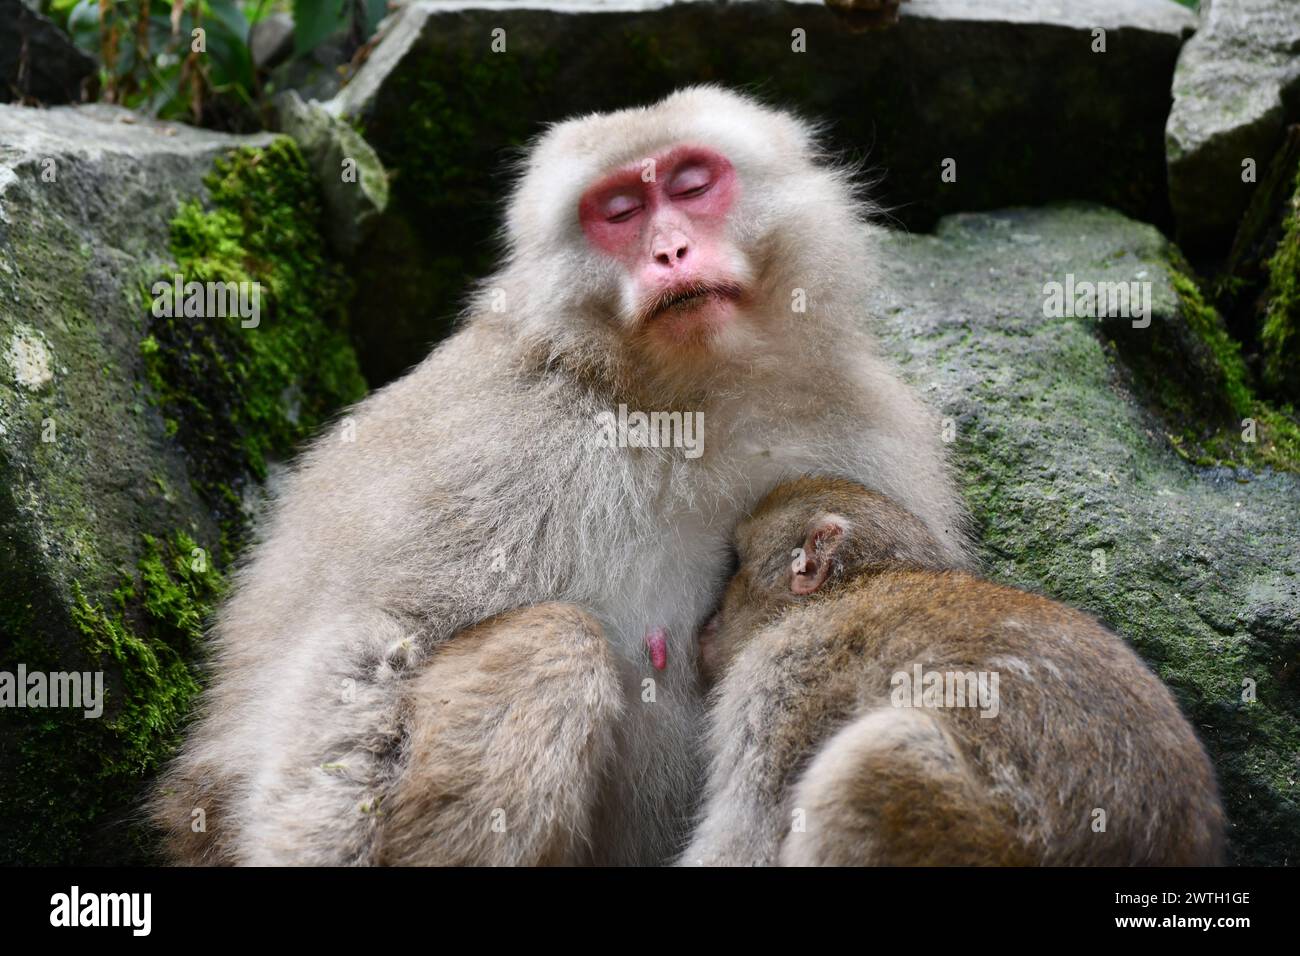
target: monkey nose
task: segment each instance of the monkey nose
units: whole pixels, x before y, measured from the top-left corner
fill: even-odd
[[[678,261],[685,260],[689,252],[689,243],[686,237],[680,233],[675,233],[668,237],[658,236],[651,253],[658,264],[670,268],[674,267]]]

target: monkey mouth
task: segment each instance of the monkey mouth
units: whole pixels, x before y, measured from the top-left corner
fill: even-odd
[[[744,292],[738,283],[726,281],[716,282],[696,282],[674,286],[650,298],[641,309],[638,318],[641,323],[647,323],[667,314],[688,312],[712,301],[738,301]]]

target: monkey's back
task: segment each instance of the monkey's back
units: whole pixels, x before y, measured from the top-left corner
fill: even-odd
[[[829,703],[821,713],[847,718],[879,707],[923,707],[943,723],[995,804],[1005,811],[1030,859],[1049,865],[1171,865],[1216,863],[1221,856],[1223,820],[1213,770],[1200,743],[1167,688],[1120,638],[1085,614],[1045,598],[955,571],[890,570],[863,578],[787,615],[769,632],[786,647],[774,650],[785,666],[818,668]],[[962,702],[961,691],[981,686],[990,696]]]

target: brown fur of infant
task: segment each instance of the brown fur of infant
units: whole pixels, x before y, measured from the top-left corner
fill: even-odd
[[[1169,691],[1121,639],[1087,615],[1052,601],[957,570],[923,523],[893,501],[846,479],[802,478],[772,490],[737,532],[739,568],[701,639],[701,670],[714,686],[708,738],[710,765],[704,812],[682,863],[728,865],[1204,865],[1221,861],[1224,823],[1213,768]]]

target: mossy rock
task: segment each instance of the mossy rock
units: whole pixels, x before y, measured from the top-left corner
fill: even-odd
[[[1173,249],[1157,230],[1102,208],[1062,207],[952,216],[931,236],[892,236],[887,243],[896,271],[879,304],[881,339],[909,378],[952,425],[956,457],[991,576],[1085,608],[1122,635],[1172,688],[1216,765],[1231,824],[1231,850],[1238,863],[1279,864],[1300,860],[1300,491],[1300,449],[1295,422],[1251,393],[1238,353]],[[1079,281],[1151,282],[1150,325],[1140,319],[1047,317],[1045,283],[1064,282],[1068,273]]]
[[[827,122],[832,147],[882,173],[873,193],[892,215],[912,229],[928,229],[946,213],[1075,198],[1101,202],[1148,221],[1169,225],[1163,136],[1174,64],[1194,17],[1170,0],[1113,0],[1085,7],[1004,0],[973,5],[942,0],[915,0],[903,5],[897,25],[869,32],[856,31],[823,4],[806,2],[654,3],[613,1],[544,6],[414,2],[389,22],[383,39],[329,108],[356,121],[394,176],[391,214],[361,251],[356,273],[363,288],[384,291],[359,300],[354,314],[363,366],[373,384],[394,377],[418,360],[456,317],[469,282],[491,270],[503,196],[518,149],[550,122],[585,113],[646,104],[688,84],[719,82]],[[1094,52],[1094,28],[1106,29],[1106,52]],[[948,159],[955,161],[956,180],[942,175]],[[1062,120],[1043,124],[1044,112]]]
[[[0,160],[0,671],[104,672],[104,714],[96,720],[72,708],[0,709],[0,861],[11,863],[115,863],[150,859],[150,843],[137,814],[143,784],[173,749],[201,682],[202,629],[272,462],[285,457],[333,411],[365,391],[337,303],[346,299],[346,282],[325,251],[316,187],[291,141],[269,137],[239,138],[148,121],[125,110],[96,106],[40,111],[0,106],[0,139],[13,146]],[[151,287],[179,273],[188,281],[260,281],[264,300],[258,327],[245,329],[239,319],[154,317]]]
[[[1266,297],[1267,305],[1260,333],[1260,342],[1263,355],[1262,375],[1266,384],[1285,399],[1300,405],[1300,170],[1296,171],[1294,190],[1285,210],[1282,234],[1275,251],[1267,263],[1269,282]]]

